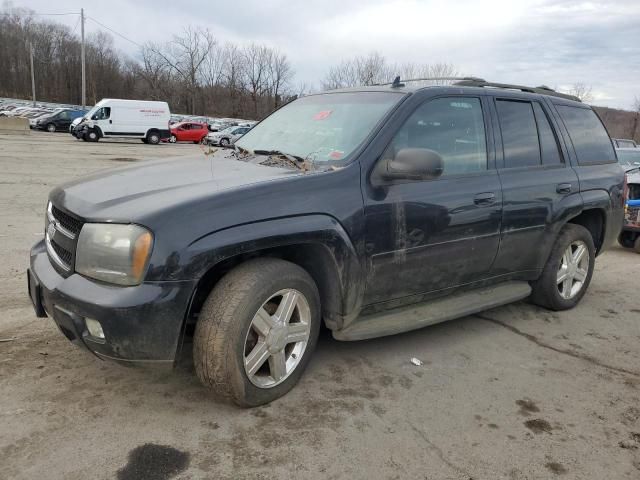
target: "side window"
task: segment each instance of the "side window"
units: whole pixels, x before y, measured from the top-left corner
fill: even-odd
[[[616,163],[616,158],[615,153],[610,138],[600,120],[592,109],[560,105],[556,107],[567,129],[576,153],[578,157],[578,163],[582,165],[606,163]]]
[[[541,164],[540,148],[537,129],[532,104],[528,102],[505,100],[497,100],[496,104],[502,137],[506,168],[537,166]]]
[[[547,116],[540,104],[534,101],[533,106],[538,129],[543,165],[558,165],[564,162],[559,149],[557,140]]]
[[[70,118],[70,114],[68,111],[64,111],[59,114],[58,119],[63,120],[67,120]]]
[[[450,97],[434,99],[423,104],[412,114],[398,132],[385,152],[383,158],[393,158],[400,149],[407,148],[421,148],[433,150],[442,155],[444,166],[442,176],[473,173],[487,170],[487,149],[484,122],[480,98]]]
[[[104,120],[109,118],[110,116],[110,107],[103,107],[96,111],[95,113],[92,117],[92,120]]]

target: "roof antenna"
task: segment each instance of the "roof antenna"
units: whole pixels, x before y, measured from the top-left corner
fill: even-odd
[[[391,86],[391,88],[400,88],[405,86],[405,84],[403,83],[401,83],[400,76],[396,76]]]

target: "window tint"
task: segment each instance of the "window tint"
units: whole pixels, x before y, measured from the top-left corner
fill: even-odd
[[[563,160],[559,150],[558,143],[547,116],[539,103],[535,102],[533,104],[538,129],[542,158],[542,163],[545,165],[555,165],[563,163]]]
[[[541,165],[541,161],[538,134],[532,106],[530,102],[499,100],[496,102],[502,136],[505,159],[505,167],[509,168]]]
[[[567,106],[556,106],[566,126],[573,145],[577,155],[579,164],[587,164],[610,163],[617,162],[611,141],[604,127],[597,116],[591,109]]]
[[[396,135],[385,153],[384,158],[393,158],[398,151],[404,148],[423,148],[433,150],[442,156],[444,163],[443,175],[465,174],[487,170],[487,151],[483,116],[480,99],[474,98],[450,97],[452,98],[441,98],[426,102],[415,111]]]

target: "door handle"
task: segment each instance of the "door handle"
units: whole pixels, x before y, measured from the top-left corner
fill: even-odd
[[[570,183],[561,183],[556,185],[556,192],[560,194],[566,194],[571,193],[572,188],[572,184]]]
[[[474,203],[477,205],[489,205],[494,203],[495,201],[495,194],[492,192],[483,192],[485,193],[480,193],[475,195],[474,198]]]
[[[110,124],[112,124],[112,120],[110,118],[109,123]]]

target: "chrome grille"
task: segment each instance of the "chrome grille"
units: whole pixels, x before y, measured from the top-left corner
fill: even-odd
[[[47,252],[54,266],[63,274],[71,274],[73,268],[77,239],[83,224],[82,220],[76,218],[62,211],[49,203],[47,209],[45,235],[45,243],[47,248]]]

